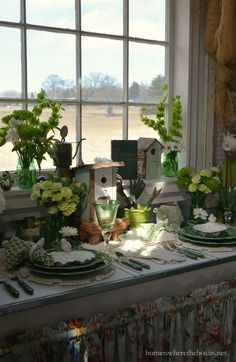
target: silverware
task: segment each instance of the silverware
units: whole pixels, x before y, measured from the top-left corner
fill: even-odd
[[[147,264],[138,260],[131,258],[128,257],[124,254],[120,252],[116,252],[116,254],[118,257],[122,257],[131,262],[132,263],[134,263],[141,266],[141,267],[146,269],[150,269],[150,265]]]
[[[180,250],[190,253],[194,255],[199,258],[203,258],[204,260],[205,256],[202,253],[193,249],[187,248],[182,246],[178,246],[176,245],[172,242],[168,242],[168,243],[173,249]]]
[[[34,292],[33,288],[26,283],[21,279],[18,276],[15,272],[9,272],[8,274],[11,280],[17,281],[17,282],[19,285],[27,294],[32,295]]]
[[[142,266],[132,262],[122,255],[122,253],[117,252],[115,253],[118,258],[118,261],[124,265],[128,266],[133,269],[140,271],[142,271]]]
[[[9,283],[3,279],[0,279],[0,283],[2,283],[7,291],[8,291],[10,295],[16,298],[19,298],[20,293],[18,293],[20,292],[16,289]]]
[[[194,255],[191,253],[187,251],[184,251],[179,249],[173,248],[169,245],[167,244],[163,244],[164,249],[166,249],[168,251],[173,252],[173,251],[186,256],[187,257],[194,260],[196,260],[199,258],[195,255]]]

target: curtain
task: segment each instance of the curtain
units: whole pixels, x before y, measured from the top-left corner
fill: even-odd
[[[57,328],[45,327],[39,332],[27,331],[11,336],[7,336],[0,344],[0,360],[4,362],[14,361],[21,362],[67,362],[71,361],[106,362],[141,362],[153,360],[168,361],[236,361],[236,279],[192,291],[186,295],[181,295],[173,297],[162,297],[146,303],[133,305],[128,308],[116,311],[111,314],[98,314],[87,320],[76,319],[60,323]]]
[[[232,80],[236,70],[236,49],[235,45],[236,33],[236,0],[209,0],[206,21],[204,39],[205,48],[208,53],[216,61],[216,80],[215,103],[215,110],[220,120],[224,122],[231,121],[233,114],[233,102],[228,87],[229,82]]]

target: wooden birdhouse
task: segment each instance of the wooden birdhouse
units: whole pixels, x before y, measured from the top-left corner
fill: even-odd
[[[157,139],[153,138],[144,138],[142,137],[138,139],[138,176],[142,178],[142,179],[151,180],[159,178],[161,175],[161,151],[163,146],[161,144]]]
[[[109,197],[113,200],[116,200],[117,196],[116,187],[116,181],[117,167],[123,166],[124,162],[109,162],[107,163],[99,163],[83,165],[75,169],[75,181],[85,183],[88,191],[87,195],[87,199],[80,216],[80,225],[79,227],[81,240],[86,241],[92,244],[96,244],[99,240],[101,230],[97,222],[95,213],[94,211],[93,202],[99,198],[104,197]],[[115,237],[125,229],[128,226],[121,221],[118,218],[112,230]]]
[[[88,221],[94,221],[95,217],[94,213],[93,202],[100,197],[104,197],[109,196],[111,199],[116,200],[116,181],[117,167],[124,165],[124,162],[108,162],[104,163],[99,163],[83,165],[75,169],[75,180],[85,184],[88,190],[87,203],[85,208],[82,213],[82,218]]]

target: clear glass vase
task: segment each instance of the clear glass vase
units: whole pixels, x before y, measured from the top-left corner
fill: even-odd
[[[163,176],[170,177],[175,177],[178,171],[178,152],[176,151],[170,151],[172,152],[163,155],[162,172]]]
[[[22,163],[20,159],[18,160],[17,169],[17,186],[21,189],[31,189],[36,182],[36,169],[34,160],[31,161],[29,168],[24,168]]]

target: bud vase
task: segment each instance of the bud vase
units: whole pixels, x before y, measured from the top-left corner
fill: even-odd
[[[172,151],[168,153],[166,153],[163,155],[162,172],[163,176],[170,177],[175,177],[178,171],[178,152],[176,151]]]
[[[36,169],[35,165],[34,160],[32,160],[29,167],[28,168],[24,167],[20,159],[18,160],[17,169],[17,186],[21,189],[31,189],[36,182]]]

